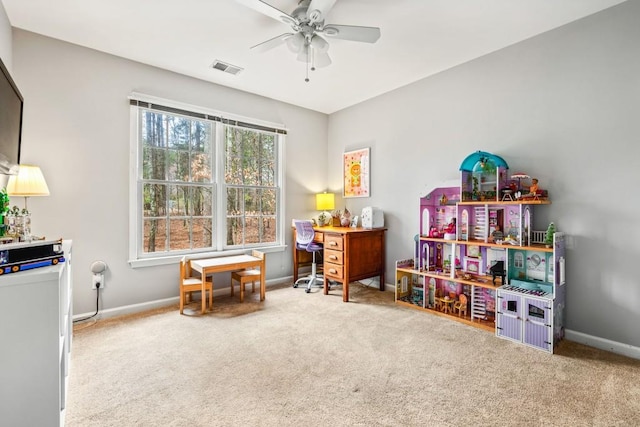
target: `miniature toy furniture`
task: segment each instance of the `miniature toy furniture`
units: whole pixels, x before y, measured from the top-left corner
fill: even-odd
[[[441,298],[440,299],[440,303],[441,311],[445,313],[452,313],[453,311],[453,306],[455,302],[456,301],[447,295]]]
[[[296,229],[296,248],[305,250],[312,253],[312,269],[310,275],[299,279],[295,281],[293,287],[297,288],[300,283],[306,282],[307,285],[305,291],[306,293],[310,293],[312,285],[323,285],[323,275],[318,275],[317,270],[316,254],[324,249],[323,245],[314,241],[315,233],[312,222],[303,220],[295,220],[294,225]]]
[[[180,282],[179,286],[180,298],[180,314],[183,314],[185,303],[188,303],[188,300],[191,295],[191,292],[195,292],[199,291],[202,293],[201,297],[203,300],[203,305],[206,298],[206,292],[209,292],[209,307],[211,310],[213,303],[213,284],[212,280],[207,279],[203,282],[202,278],[192,276],[191,261],[186,258],[186,256],[180,260]]]
[[[504,261],[500,260],[496,261],[494,265],[489,269],[491,273],[492,277],[492,282],[495,286],[495,281],[496,277],[500,277],[501,279],[501,284],[505,284],[505,279],[506,273],[504,269]]]
[[[465,317],[467,314],[467,308],[468,302],[467,298],[465,294],[460,294],[459,297],[458,302],[457,300],[454,304],[454,311],[455,311],[459,312],[458,313],[459,318],[464,311]]]
[[[442,291],[440,288],[436,288],[434,292],[434,308],[437,310],[441,310],[443,305],[441,300],[442,298]]]
[[[255,291],[255,283],[260,281],[260,269],[251,268],[253,269],[248,269],[237,271],[232,272],[231,277],[231,296],[235,295],[234,294],[234,281],[239,282],[240,292],[240,301],[243,302],[244,298],[245,287],[246,283],[252,283],[252,293],[256,292]],[[262,259],[264,259],[264,253],[256,250],[252,250],[252,256]]]
[[[419,232],[413,259],[396,260],[396,303],[444,315],[460,322],[492,332],[498,337],[512,340],[553,354],[556,343],[563,339],[566,298],[565,263],[565,234],[553,231],[553,243],[545,241],[545,231],[533,230],[534,207],[551,204],[546,190],[535,189],[531,197],[518,198],[508,179],[508,166],[504,159],[489,153],[479,151],[467,157],[460,167],[460,180],[445,182],[420,198]],[[417,302],[410,298],[414,289],[423,287],[427,282],[435,287],[433,305]],[[450,316],[441,296],[454,289],[460,298],[453,307],[458,316]],[[442,232],[452,218],[457,218],[456,236],[452,239],[442,239]],[[491,233],[503,229],[504,239],[491,239]],[[443,194],[448,202],[444,205],[440,204]]]

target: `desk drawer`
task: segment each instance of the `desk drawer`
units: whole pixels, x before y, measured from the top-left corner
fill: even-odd
[[[325,277],[340,280],[344,279],[343,278],[343,266],[341,265],[333,264],[326,262],[325,261],[323,268],[323,273]]]
[[[315,231],[314,237],[313,241],[316,242],[322,243],[323,241],[324,236],[322,232]]]
[[[326,249],[330,249],[342,251],[343,249],[343,239],[341,235],[327,234],[325,234],[324,239],[324,248]]]
[[[343,251],[329,250],[331,249],[325,249],[324,252],[325,262],[327,263],[340,265],[344,265]]]

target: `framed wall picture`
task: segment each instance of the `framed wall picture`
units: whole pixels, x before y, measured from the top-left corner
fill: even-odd
[[[343,153],[343,198],[358,197],[370,197],[370,148],[362,149]]]

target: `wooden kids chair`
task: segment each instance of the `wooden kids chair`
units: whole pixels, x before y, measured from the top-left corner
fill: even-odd
[[[193,277],[192,274],[190,261],[184,256],[180,261],[180,283],[179,287],[180,293],[180,314],[183,314],[184,305],[190,296],[192,292],[202,291],[202,281],[200,277]],[[212,310],[213,298],[213,284],[212,279],[207,278],[205,284],[205,292],[200,298],[206,298],[206,292],[209,291],[209,309]]]
[[[260,269],[250,269],[237,271],[232,272],[231,277],[231,296],[235,295],[234,294],[234,281],[239,282],[240,288],[240,301],[243,302],[244,300],[245,284],[251,282],[252,286],[252,293],[256,292],[255,291],[255,283],[260,281]],[[252,251],[252,256],[264,259],[264,253],[256,250]]]

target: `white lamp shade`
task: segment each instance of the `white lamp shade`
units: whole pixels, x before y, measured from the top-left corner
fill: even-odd
[[[18,175],[10,175],[6,189],[8,196],[21,196],[25,197],[40,196],[47,196],[50,194],[47,184],[39,167],[32,165],[20,165]]]
[[[311,42],[311,46],[318,52],[325,53],[329,50],[329,45],[327,41],[321,37],[317,35],[316,35],[312,38]]]
[[[287,45],[289,49],[292,53],[298,53],[304,45],[305,44],[305,40],[303,35],[299,32],[294,35],[286,40]]]

